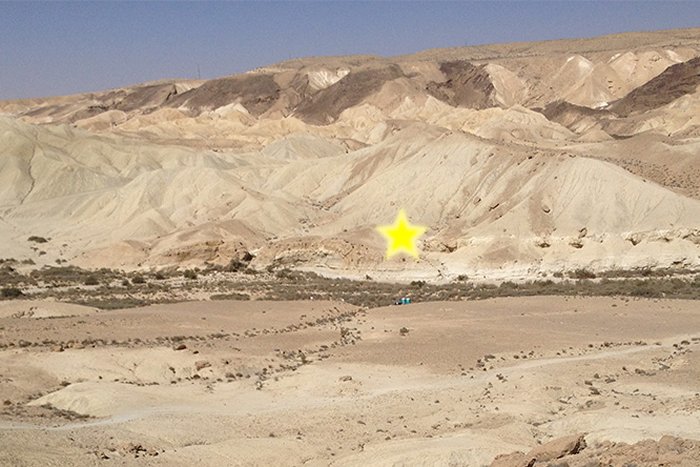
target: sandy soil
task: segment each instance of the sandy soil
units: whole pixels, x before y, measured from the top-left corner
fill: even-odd
[[[700,358],[700,307],[693,301],[598,298],[534,297],[467,302],[429,303],[365,310],[339,302],[197,302],[98,312],[44,302],[41,316],[1,314],[0,326],[0,465],[489,465],[500,454],[499,465],[527,465],[527,455],[543,464],[562,455],[570,465],[621,465],[633,461],[640,465],[697,465],[700,460]]]

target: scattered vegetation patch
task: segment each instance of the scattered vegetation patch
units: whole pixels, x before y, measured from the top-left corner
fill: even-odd
[[[658,268],[642,267],[644,268],[624,269],[613,269],[608,271],[600,272],[597,277],[608,278],[636,278],[659,277],[666,277],[688,275],[692,275],[698,273],[700,271],[684,267],[664,268]]]
[[[594,279],[597,277],[595,273],[586,269],[582,268],[581,268],[568,272],[568,276],[575,279]]]
[[[45,238],[40,236],[33,236],[35,235],[28,237],[27,241],[37,243],[46,243],[49,241]]]
[[[386,283],[367,278],[360,280],[327,278],[311,272],[284,269],[248,274],[249,267],[237,272],[227,272],[218,267],[200,270],[127,273],[110,269],[86,270],[73,266],[46,266],[28,273],[17,271],[10,261],[0,262],[0,299],[24,298],[39,299],[49,298],[106,309],[115,309],[191,300],[206,295],[212,300],[337,300],[368,308],[394,304],[399,297],[410,297],[413,302],[474,300],[498,297],[546,295],[621,296],[667,298],[700,299],[700,273],[681,269],[681,275],[673,273],[679,270],[655,270],[613,271],[597,273],[582,269],[553,274],[555,280],[536,280],[524,282],[507,281],[499,284],[477,283],[468,282],[465,276],[459,276],[453,283],[433,284],[423,281],[414,281],[409,284]],[[214,272],[207,280],[194,280]],[[190,280],[181,281],[183,276]]]
[[[6,287],[8,288],[4,288],[0,289],[0,297],[4,298],[5,299],[12,299],[20,297],[24,295],[22,291],[18,288],[14,287]]]
[[[131,308],[145,306],[154,303],[150,301],[131,297],[124,298],[100,298],[81,300],[73,301],[72,303],[106,310],[115,309]]]
[[[145,284],[146,282],[146,281],[143,276],[136,274],[138,275],[134,275],[131,279],[131,282],[134,284]]]
[[[183,277],[190,280],[196,280],[198,276],[197,277],[197,272],[193,270],[185,270],[183,273]]]
[[[220,294],[214,294],[210,296],[210,300],[250,300],[250,296],[246,294],[233,292],[232,293]]]
[[[298,280],[298,271],[293,274],[284,273],[285,280],[280,280],[280,275],[275,275],[279,282],[262,289],[261,299],[274,300],[326,299],[341,300],[358,306],[373,307],[393,304],[397,297],[409,296],[415,302],[436,301],[471,300],[516,296],[554,295],[613,296],[634,296],[638,297],[700,299],[700,276],[681,278],[600,279],[596,281],[590,279],[564,280],[556,282],[551,280],[538,280],[519,283],[508,281],[499,284],[477,284],[458,282],[446,284],[397,284],[324,278],[314,274],[303,281]],[[579,276],[589,276],[584,272],[579,272]]]
[[[49,410],[56,416],[72,421],[79,420],[83,420],[91,418],[89,415],[80,414],[71,410],[61,409],[55,407],[48,403],[40,406],[43,408]]]
[[[94,286],[99,285],[100,282],[96,276],[91,275],[91,276],[86,277],[84,281],[84,285],[90,286]]]
[[[91,281],[94,279],[100,282],[106,283],[120,278],[121,274],[120,272],[105,268],[92,271],[87,270],[74,266],[46,266],[40,269],[33,270],[29,275],[36,281],[40,281],[53,284],[58,286],[84,284],[89,277]]]

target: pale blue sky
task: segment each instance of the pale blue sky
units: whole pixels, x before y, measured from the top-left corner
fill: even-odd
[[[609,33],[700,26],[700,2],[650,2],[628,1],[586,2],[562,1],[536,2],[521,1],[425,2],[343,2],[339,1],[239,2],[6,2],[0,1],[0,99],[45,96],[98,90],[163,78],[195,78],[199,65],[203,79],[236,73],[290,58],[315,55],[372,54],[387,56],[410,53],[430,48],[490,43],[592,36]]]

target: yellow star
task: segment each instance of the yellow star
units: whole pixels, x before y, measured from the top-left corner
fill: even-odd
[[[387,247],[386,258],[388,259],[397,254],[403,252],[418,259],[419,253],[416,244],[418,238],[427,230],[425,226],[411,225],[403,209],[401,209],[398,213],[393,225],[378,226],[377,231],[383,235],[387,241]]]

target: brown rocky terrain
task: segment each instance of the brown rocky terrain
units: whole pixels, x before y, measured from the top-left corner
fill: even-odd
[[[654,109],[670,103],[683,96],[695,93],[700,85],[700,56],[688,61],[673,65],[668,68],[662,73],[648,82],[632,91],[623,98],[610,105],[610,110],[622,116],[627,116],[633,113],[640,113]]]

